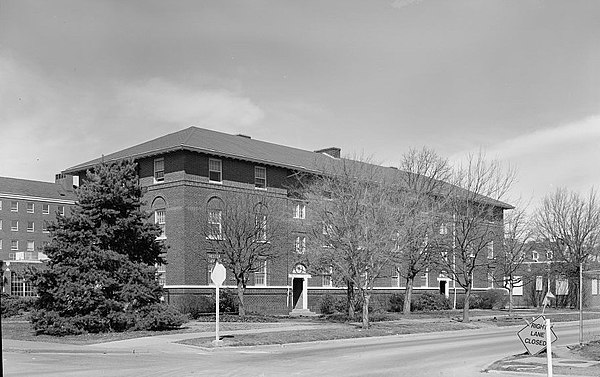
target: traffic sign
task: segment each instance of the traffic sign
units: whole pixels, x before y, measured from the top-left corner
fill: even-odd
[[[517,334],[519,338],[529,353],[529,354],[534,355],[538,354],[547,348],[546,334],[546,324],[544,315],[541,315],[537,317],[530,323],[519,331]],[[551,343],[554,343],[558,338],[551,327]]]
[[[220,287],[224,281],[226,277],[226,271],[224,266],[217,261],[211,273],[211,279],[214,284],[218,287]]]

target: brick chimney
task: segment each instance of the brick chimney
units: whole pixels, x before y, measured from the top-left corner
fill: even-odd
[[[74,188],[73,175],[69,175],[61,173],[57,173],[59,174],[55,174],[55,183],[61,185],[65,191],[73,192]]]
[[[340,158],[341,156],[341,149],[337,147],[331,147],[327,148],[314,151],[317,153],[325,154],[335,158]]]

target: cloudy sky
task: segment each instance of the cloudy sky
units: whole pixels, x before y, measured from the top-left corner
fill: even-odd
[[[408,147],[428,146],[456,161],[469,152],[484,148],[489,156],[517,166],[520,175],[512,195],[536,199],[561,186],[584,192],[600,185],[600,1],[507,0],[263,1],[44,1],[0,0],[0,175],[50,181],[57,172],[74,165],[192,125],[230,133],[244,133],[258,139],[310,150],[331,146],[341,147],[343,153],[368,155],[384,165],[396,165]]]

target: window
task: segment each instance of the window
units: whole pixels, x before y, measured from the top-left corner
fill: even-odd
[[[11,240],[11,250],[19,250],[19,241],[17,240]]]
[[[563,278],[558,278],[556,281],[556,294],[559,295],[567,295],[569,290],[569,282],[567,279]]]
[[[12,220],[11,223],[11,231],[18,231],[19,229],[19,225],[18,220]]]
[[[494,259],[494,253],[493,246],[494,248],[494,243],[495,242],[491,241],[486,245],[487,251],[487,258],[490,259]]]
[[[33,221],[28,221],[27,224],[27,232],[34,232],[35,228],[35,225]]]
[[[439,233],[440,235],[444,235],[448,234],[448,229],[446,224],[444,223],[443,222],[440,226]]]
[[[255,223],[256,237],[257,241],[264,242],[268,241],[267,240],[267,216],[263,214],[259,213],[255,215]]]
[[[0,230],[2,230],[2,219],[0,219]]]
[[[548,261],[552,261],[553,259],[553,252],[551,250],[547,250],[546,253],[546,257]]]
[[[397,266],[393,266],[391,269],[391,286],[396,287],[400,287],[400,278],[399,269]]]
[[[47,233],[49,232],[47,228],[47,223],[48,222],[44,221],[42,223],[42,231],[43,233]]]
[[[154,160],[154,182],[163,182],[164,180],[164,158],[159,158]]]
[[[428,267],[422,275],[421,278],[421,286],[424,287],[428,287],[429,285],[429,272]]]
[[[327,272],[323,275],[322,276],[322,286],[325,287],[332,287],[333,285],[332,281],[333,267],[330,266]]]
[[[598,279],[591,279],[591,283],[592,285],[591,289],[592,295],[598,295]]]
[[[2,210],[2,200],[0,200],[0,210]]]
[[[50,208],[49,204],[42,204],[42,213],[45,214],[49,214],[50,212]]]
[[[259,166],[255,167],[255,188],[264,189],[266,188],[266,168],[264,167],[257,167]]]
[[[221,225],[222,217],[222,211],[219,209],[210,209],[208,212],[208,234],[207,238],[212,239],[218,239],[216,240],[222,239],[222,223]]]
[[[304,254],[306,250],[306,237],[304,236],[297,236],[295,240],[295,249],[296,253],[300,254]]]
[[[30,240],[28,240],[27,243],[27,251],[31,252],[35,251],[35,245],[34,241]]]
[[[157,281],[160,286],[164,286],[166,283],[166,270],[165,265],[161,264],[157,264],[156,269],[156,277]]]
[[[17,273],[11,270],[11,295],[22,296],[34,296],[33,286],[32,286],[31,282],[25,280],[24,276]]]
[[[34,203],[30,202],[27,202],[26,205],[26,209],[27,213],[34,213]]]
[[[221,160],[215,159],[209,159],[209,181],[212,182],[216,182],[221,183],[222,181],[222,164]]]
[[[65,207],[63,206],[58,206],[58,211],[59,215],[64,216],[65,214]]]
[[[2,239],[0,239],[0,250],[2,250]]]
[[[542,291],[543,289],[543,277],[541,276],[536,276],[535,286],[535,290],[538,291]]]
[[[259,260],[258,263],[257,269],[254,275],[255,279],[255,285],[258,286],[266,286],[267,276],[267,264],[266,260]]]
[[[18,201],[11,201],[11,212],[18,212]]]
[[[294,218],[299,219],[305,219],[306,211],[306,205],[302,203],[299,203],[295,205],[294,214]]]
[[[539,254],[536,250],[532,251],[532,259],[534,262],[538,262],[539,260]]]
[[[488,272],[487,277],[488,283],[488,287],[490,288],[494,288],[495,286],[494,287],[495,280],[493,272]]]
[[[155,212],[155,223],[160,226],[161,232],[158,238],[161,239],[165,239],[166,237],[166,231],[165,233],[166,227],[166,221],[165,217],[166,211],[165,209],[157,209]]]
[[[512,281],[510,283],[511,288],[512,286],[512,291],[514,296],[522,296],[523,294],[523,285],[521,276],[514,276]]]

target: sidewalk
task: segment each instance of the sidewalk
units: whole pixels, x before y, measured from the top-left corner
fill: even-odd
[[[39,353],[155,353],[184,352],[197,353],[200,348],[178,344],[179,341],[197,338],[215,338],[215,331],[200,331],[184,333],[159,335],[86,345],[79,345],[56,343],[27,341],[3,339],[3,350],[8,351]],[[335,328],[337,324],[288,324],[284,325],[273,323],[272,327],[259,328],[253,329],[220,331],[220,336],[227,335],[249,334],[301,330],[308,330],[328,328]]]

